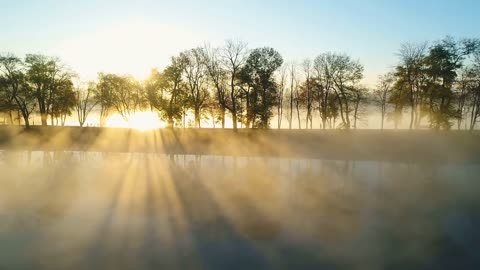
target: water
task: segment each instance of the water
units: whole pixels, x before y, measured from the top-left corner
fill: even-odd
[[[170,156],[150,154],[119,154],[64,152],[0,152],[0,269],[322,269],[478,269],[480,260],[476,255],[480,247],[479,165],[425,165],[381,162],[309,160],[200,156]]]

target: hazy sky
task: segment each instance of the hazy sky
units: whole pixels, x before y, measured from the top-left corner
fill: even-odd
[[[142,0],[128,1],[96,1],[92,0],[74,1],[0,1],[1,17],[0,52],[13,52],[20,56],[26,53],[45,53],[59,57],[84,79],[94,79],[98,71],[125,73],[130,73],[144,78],[152,67],[164,67],[171,56],[183,50],[209,42],[213,45],[221,45],[226,38],[241,39],[249,43],[249,47],[270,46],[278,50],[287,61],[295,60],[299,62],[306,57],[314,57],[322,52],[331,51],[344,52],[361,61],[365,65],[366,84],[373,84],[377,76],[396,63],[395,54],[402,42],[410,41],[415,42],[440,39],[446,35],[458,37],[480,37],[480,1],[401,0],[395,1],[326,1],[258,1],[251,0],[219,1],[214,0],[194,1],[146,1]]]

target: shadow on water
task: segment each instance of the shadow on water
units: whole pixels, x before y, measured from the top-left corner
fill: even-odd
[[[476,252],[480,246],[479,182],[475,179],[480,171],[479,165],[438,165],[424,166],[402,163],[312,160],[201,156],[173,156],[153,154],[129,154],[62,152],[2,152],[0,163],[0,269],[315,269],[477,269],[480,265]]]

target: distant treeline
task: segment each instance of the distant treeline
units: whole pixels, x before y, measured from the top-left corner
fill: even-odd
[[[97,80],[83,84],[75,84],[75,73],[69,69],[57,58],[41,55],[29,54],[23,59],[11,54],[0,55],[0,111],[8,124],[22,124],[29,128],[32,114],[40,114],[42,125],[65,124],[65,119],[75,112],[80,126],[84,125],[89,114],[94,108],[98,108],[100,125],[105,125],[108,116],[119,113],[126,121],[136,112],[150,110],[157,111],[160,118],[170,127],[185,126],[186,114],[194,115],[194,126],[199,128],[202,120],[207,120],[224,128],[227,116],[233,123],[233,127],[257,128],[282,127],[282,121],[287,121],[290,129],[296,121],[299,128],[313,128],[313,115],[322,121],[314,128],[357,128],[357,122],[367,106],[376,105],[381,116],[381,128],[388,119],[397,127],[407,111],[409,115],[408,121],[410,129],[420,128],[422,121],[434,129],[449,129],[456,123],[459,129],[462,124],[469,129],[474,129],[480,112],[480,39],[457,39],[448,36],[442,40],[430,43],[414,44],[408,43],[401,45],[398,55],[398,63],[392,70],[379,77],[377,86],[372,90],[360,84],[364,70],[361,63],[345,54],[333,53],[322,53],[312,60],[308,59],[299,64],[285,63],[280,53],[269,47],[248,50],[246,42],[227,40],[224,46],[217,48],[205,46],[185,51],[171,58],[170,64],[163,70],[153,69],[148,79],[140,81],[131,76],[99,73]],[[275,114],[277,123],[270,123]]]

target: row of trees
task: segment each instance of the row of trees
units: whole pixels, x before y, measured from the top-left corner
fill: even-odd
[[[359,62],[344,54],[334,53],[324,53],[311,60],[304,60],[301,64],[285,63],[281,55],[274,49],[267,47],[249,50],[245,42],[228,40],[223,47],[215,48],[204,46],[185,51],[171,58],[169,65],[163,70],[154,69],[147,80],[141,82],[130,76],[100,73],[97,80],[83,85],[74,84],[75,75],[56,58],[39,55],[27,55],[23,60],[10,54],[0,56],[0,111],[6,115],[9,122],[14,123],[16,119],[29,127],[31,113],[39,113],[42,125],[52,124],[64,124],[67,116],[76,112],[80,126],[84,125],[90,112],[95,109],[99,111],[100,124],[105,125],[107,117],[116,112],[127,121],[135,112],[148,110],[156,111],[169,127],[185,126],[186,114],[192,113],[195,127],[200,127],[202,121],[207,119],[224,127],[227,119],[231,119],[235,130],[240,125],[247,128],[268,128],[272,126],[271,119],[275,114],[277,119],[276,126],[280,128],[285,117],[291,129],[298,120],[297,128],[313,128],[313,118],[320,119],[318,128],[355,128],[366,108],[376,104],[380,112],[382,129],[386,119],[391,119],[397,128],[406,111],[410,113],[409,125],[411,129],[420,127],[424,119],[435,129],[450,129],[456,120],[459,129],[463,122],[467,128],[474,129],[480,112],[480,41],[476,39],[464,39],[458,40],[448,37],[432,44],[403,44],[399,53],[399,63],[393,70],[380,77],[377,88],[370,90],[360,84],[364,69]]]
[[[480,103],[480,41],[476,39],[466,39],[456,40],[451,37],[447,37],[442,40],[434,43],[429,47],[427,43],[417,44],[403,44],[399,52],[399,63],[392,72],[387,73],[380,78],[379,86],[375,92],[378,98],[381,107],[382,123],[387,111],[387,105],[392,103],[393,107],[391,114],[396,126],[404,110],[410,109],[409,129],[419,128],[423,119],[427,119],[431,128],[440,129],[450,129],[456,120],[459,130],[463,121],[468,129],[474,129],[479,115]]]
[[[64,122],[67,115],[71,114],[71,110],[74,106],[76,102],[76,98],[72,79],[74,75],[66,67],[62,65],[58,59],[39,55],[27,55],[23,61],[14,55],[9,54],[0,57],[0,111],[8,115],[9,122],[14,123],[14,114],[17,113],[19,123],[22,118],[26,127],[30,127],[30,116],[35,110],[40,114],[42,125],[47,125],[48,116],[50,116],[52,125],[60,119]]]

